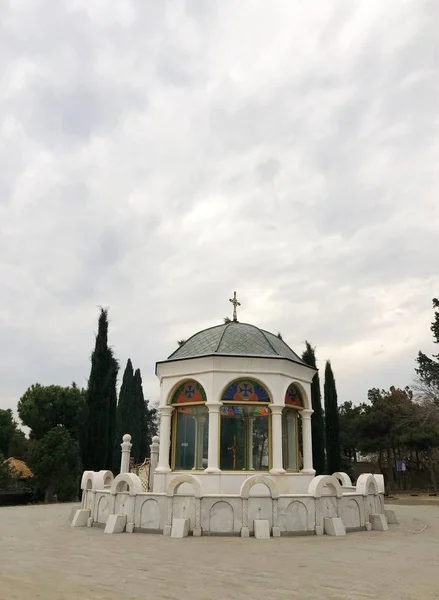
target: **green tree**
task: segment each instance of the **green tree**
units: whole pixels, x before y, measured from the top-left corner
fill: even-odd
[[[330,361],[327,361],[325,369],[324,394],[325,414],[326,449],[327,467],[328,473],[333,473],[341,470],[340,438],[337,394],[335,380]]]
[[[31,449],[29,460],[30,466],[37,480],[38,487],[44,491],[45,501],[50,502],[56,493],[60,500],[74,500],[77,493],[79,477],[82,469],[80,458],[80,453],[78,441],[74,439],[65,427],[57,426],[47,432]]]
[[[339,406],[339,420],[340,442],[342,457],[342,462],[349,464],[356,462],[356,456],[360,446],[361,445],[359,435],[360,421],[364,412],[365,403],[354,406],[352,401],[348,401]]]
[[[157,412],[155,408],[149,406],[149,401],[144,399],[141,373],[138,368],[135,373],[135,383],[136,405],[138,406],[138,410],[142,413],[140,437],[140,453],[138,456],[138,462],[143,461],[145,457],[149,456],[150,452],[150,446],[152,442],[152,437],[157,433]]]
[[[150,442],[148,438],[148,423],[147,404],[144,398],[142,383],[142,379],[140,369],[136,369],[134,376],[134,391],[136,411],[139,415],[139,437],[137,449],[134,449],[133,457],[136,463],[142,462],[149,454],[149,448]]]
[[[75,439],[80,440],[84,424],[85,410],[85,391],[80,389],[74,384],[70,387],[62,387],[57,385],[43,386],[39,384],[34,384],[23,394],[18,403],[18,413],[23,423],[31,429],[30,437],[39,440],[50,430],[57,426],[65,427]]]
[[[115,454],[114,467],[115,472],[119,472],[121,456],[121,444],[123,435],[127,434],[131,435],[131,441],[132,445],[131,456],[138,451],[142,416],[141,412],[136,405],[134,373],[131,359],[128,359],[124,373],[120,390],[117,408],[116,424]]]
[[[0,451],[0,490],[8,490],[12,482],[12,476],[8,465],[5,461],[4,455]]]
[[[9,449],[11,441],[17,429],[17,425],[14,420],[12,410],[10,409],[0,409],[0,454],[9,457]]]
[[[29,439],[25,435],[23,431],[18,428],[14,433],[11,439],[9,446],[9,456],[13,457],[20,460],[27,461],[28,452],[29,448]]]
[[[34,473],[36,496],[41,493],[48,502],[56,492],[60,499],[74,499],[77,494],[81,462],[79,445],[83,438],[83,432],[85,412],[85,390],[81,390],[74,384],[70,387],[52,386],[44,386],[37,384],[31,386],[22,396],[18,404],[18,413],[23,423],[31,429],[29,440],[24,441],[18,432],[11,442],[11,450],[15,443],[18,453],[25,452],[26,459]],[[54,468],[53,477],[48,475],[52,466]],[[64,469],[63,464],[73,467]],[[15,453],[15,458],[22,458]],[[76,451],[76,457],[71,456]]]
[[[84,465],[86,469],[97,471],[103,469],[111,469],[113,465],[113,452],[115,443],[117,395],[116,389],[118,369],[118,363],[114,356],[113,351],[108,345],[108,310],[101,308],[98,323],[98,331],[96,338],[95,347],[91,357],[91,369],[87,391],[87,414],[86,437],[84,457]]]
[[[319,376],[317,372],[313,378],[311,386],[311,398],[313,413],[311,420],[312,430],[312,438],[313,464],[317,474],[325,474],[325,458],[324,425]],[[302,355],[302,360],[311,367],[316,368],[316,361],[315,350],[307,340],[306,343],[306,348]]]
[[[427,355],[420,351],[417,358],[418,367],[416,371],[424,387],[430,390],[439,402],[439,354],[428,357]],[[433,334],[433,340],[435,344],[439,344],[439,312],[437,309],[434,314],[434,319],[431,325],[431,330]],[[439,300],[436,298],[433,299],[433,308],[439,309]]]
[[[359,422],[358,430],[360,450],[365,453],[377,453],[381,469],[387,473],[387,478],[386,482],[389,489],[394,489],[397,483],[396,460],[402,458],[401,452],[404,441],[405,429],[412,414],[413,406],[413,394],[409,388],[400,389],[392,386],[389,391],[374,388],[368,391],[369,405],[365,405],[363,414]]]

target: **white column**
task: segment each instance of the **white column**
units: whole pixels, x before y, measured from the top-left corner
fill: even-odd
[[[283,406],[271,405],[269,406],[272,415],[271,420],[272,459],[272,467],[270,471],[271,474],[284,474],[282,454],[282,414]]]
[[[198,415],[197,415],[192,418],[195,422],[194,446],[194,463],[192,469],[192,470],[196,470],[198,467],[198,451],[199,445],[198,441],[199,431],[199,426]]]
[[[218,462],[219,454],[219,442],[220,420],[220,411],[221,403],[207,405],[209,412],[209,430],[208,449],[208,466],[205,470],[206,473],[221,473]]]
[[[248,442],[248,455],[247,460],[248,466],[248,470],[254,470],[253,461],[253,429],[254,417],[248,417],[247,420],[247,424],[248,430],[247,428]]]
[[[169,463],[169,456],[171,436],[171,419],[174,408],[171,406],[159,407],[160,418],[159,455],[158,465],[156,469],[156,473],[167,473],[171,471]]]
[[[291,409],[286,411],[287,427],[287,436],[288,458],[288,469],[296,471],[297,469],[296,444],[297,444],[296,435],[296,428],[297,414],[296,410]]]
[[[202,469],[203,452],[204,430],[206,418],[205,416],[198,416],[197,441],[197,456],[196,469]]]
[[[120,473],[129,473],[130,469],[130,452],[132,447],[131,440],[131,435],[125,434],[122,439],[124,440],[121,444],[122,453],[121,454],[121,462]]]
[[[303,451],[303,466],[302,473],[315,474],[315,470],[313,468],[312,445],[311,421],[312,409],[305,409],[300,411],[300,415],[302,420],[302,429]]]

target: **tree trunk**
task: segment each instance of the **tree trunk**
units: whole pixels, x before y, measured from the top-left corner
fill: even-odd
[[[380,448],[378,456],[378,462],[379,468],[381,473],[384,473],[383,462],[383,452]]]
[[[433,492],[437,493],[438,489],[435,470],[434,462],[433,457],[431,452],[429,456],[428,464],[430,473],[430,477],[433,490]]]
[[[44,502],[47,503],[52,503],[53,501],[53,497],[54,495],[56,482],[55,481],[51,481],[46,489]]]
[[[387,449],[387,486],[390,490],[394,490],[395,488],[395,483],[393,467],[392,460],[392,454],[391,449],[389,446]]]

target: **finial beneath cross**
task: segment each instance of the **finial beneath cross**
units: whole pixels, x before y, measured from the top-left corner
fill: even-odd
[[[229,300],[233,305],[233,321],[236,322],[237,322],[237,306],[241,306],[241,304],[237,299],[236,294],[236,290],[234,293],[233,299],[229,299]]]

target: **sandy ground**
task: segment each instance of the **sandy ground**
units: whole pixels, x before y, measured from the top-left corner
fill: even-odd
[[[409,599],[426,600],[439,598],[439,506],[396,506],[401,525],[392,526],[388,532],[365,532],[351,533],[342,538],[312,536],[263,540],[232,538],[190,538],[176,540],[158,535],[138,534],[104,535],[102,528],[71,528],[68,523],[71,505],[0,508],[0,600],[25,600],[39,598],[46,600],[126,600],[130,599],[161,600],[222,600],[335,599]]]

